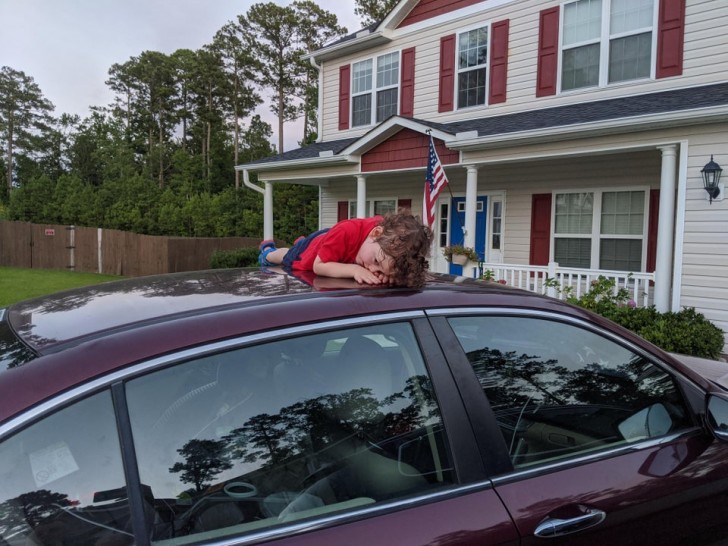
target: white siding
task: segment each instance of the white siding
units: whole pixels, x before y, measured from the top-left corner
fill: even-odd
[[[549,107],[712,83],[723,82],[728,68],[728,40],[724,39],[725,31],[718,26],[722,21],[728,21],[728,3],[724,0],[687,0],[683,75],[664,79],[627,82],[598,89],[579,90],[550,97],[535,98],[539,11],[561,4],[552,0],[522,0],[489,10],[483,2],[483,10],[477,14],[458,18],[457,12],[453,12],[453,21],[410,33],[401,32],[393,42],[364,53],[354,54],[324,63],[323,108],[323,140],[332,140],[364,134],[371,126],[343,131],[338,131],[338,89],[339,67],[372,56],[416,46],[415,106],[414,117],[439,122],[446,122],[511,113],[543,107]],[[439,38],[480,23],[496,22],[504,19],[510,20],[507,98],[506,103],[438,114]]]
[[[709,161],[711,154],[715,154],[715,161],[724,168],[724,174],[728,172],[728,123],[703,128],[689,135],[689,153],[687,169],[687,189],[685,197],[685,212],[682,280],[680,305],[684,307],[694,307],[724,331],[728,333],[728,199],[708,203],[699,170]],[[724,352],[728,353],[728,344]]]

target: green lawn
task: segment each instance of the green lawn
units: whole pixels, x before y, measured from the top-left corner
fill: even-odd
[[[0,308],[18,301],[67,289],[119,279],[118,276],[57,270],[31,269],[8,267],[0,267]]]

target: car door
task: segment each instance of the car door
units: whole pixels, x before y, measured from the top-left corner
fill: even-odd
[[[453,334],[465,354],[451,350],[449,356],[462,390],[476,400],[476,389],[481,398],[471,405],[473,422],[490,431],[491,439],[506,455],[508,462],[489,465],[495,489],[512,515],[524,544],[542,544],[545,537],[559,544],[710,544],[728,537],[728,450],[705,432],[696,413],[705,395],[695,386],[637,348],[576,320],[545,313],[485,312],[478,314],[440,316],[432,320],[439,337],[452,345]],[[500,432],[492,438],[493,426]]]
[[[442,544],[517,544],[518,532],[484,472],[479,450],[443,355],[421,313],[395,320],[366,318],[320,324],[229,341],[142,365],[142,372],[124,379],[125,402],[135,457],[129,466],[134,488],[145,491],[145,529],[150,529],[148,536],[138,536],[139,543],[166,544],[241,544],[274,541],[284,544]]]

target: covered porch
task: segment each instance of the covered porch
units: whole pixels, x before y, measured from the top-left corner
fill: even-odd
[[[475,278],[481,278],[564,300],[570,295],[578,298],[589,291],[592,283],[601,277],[614,281],[613,293],[615,296],[620,289],[625,289],[630,297],[629,305],[640,307],[647,307],[654,304],[654,273],[648,272],[627,273],[623,271],[597,270],[588,270],[576,268],[560,267],[558,263],[552,262],[545,266],[479,262],[476,267],[471,267],[470,274]]]

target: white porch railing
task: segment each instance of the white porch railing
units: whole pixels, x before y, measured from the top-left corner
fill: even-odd
[[[545,266],[507,264],[499,263],[481,263],[474,270],[474,275],[480,276],[489,271],[494,281],[504,281],[508,285],[562,299],[567,298],[564,290],[567,286],[571,288],[571,294],[577,298],[589,291],[592,282],[602,276],[615,281],[614,294],[621,288],[627,289],[632,300],[640,307],[646,307],[653,304],[654,273],[630,273],[622,271],[594,270],[560,267],[557,262],[552,262]],[[551,287],[546,284],[547,279],[555,279],[559,289]]]

